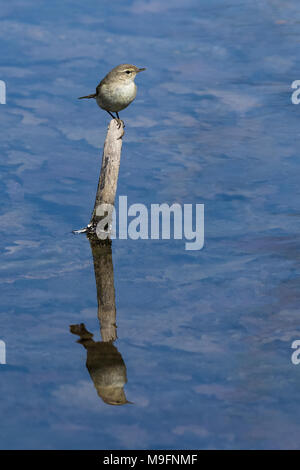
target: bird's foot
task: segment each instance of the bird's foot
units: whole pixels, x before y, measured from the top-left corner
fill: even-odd
[[[117,122],[118,128],[119,129],[120,129],[122,125],[123,128],[125,128],[125,124],[124,121],[118,118],[115,118]]]

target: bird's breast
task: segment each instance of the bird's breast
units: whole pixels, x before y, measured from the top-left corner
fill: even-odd
[[[100,107],[107,110],[112,112],[116,112],[120,111],[126,107],[134,100],[136,96],[137,88],[133,80],[127,84],[103,84],[98,93],[97,98],[97,102]]]

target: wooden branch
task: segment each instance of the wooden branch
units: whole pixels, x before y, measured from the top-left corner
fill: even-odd
[[[82,229],[76,230],[72,230],[74,234],[86,233],[91,238],[98,238],[96,234],[97,223],[110,213],[109,209],[105,213],[105,204],[109,205],[108,209],[114,205],[117,188],[119,170],[120,164],[122,144],[122,138],[124,134],[124,123],[120,120],[112,119],[109,124],[103,150],[101,170],[100,173],[94,207],[90,221],[88,225]],[[110,245],[111,241],[109,237],[103,237],[102,243]]]
[[[90,223],[90,225],[94,228],[102,217],[97,214],[97,209],[100,205],[107,204],[114,205],[117,187],[122,145],[122,138],[124,134],[124,125],[122,121],[120,128],[118,121],[112,119],[109,125],[107,134],[104,145],[101,170],[98,185],[94,207]]]

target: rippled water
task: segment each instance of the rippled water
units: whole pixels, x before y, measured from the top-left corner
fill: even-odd
[[[299,284],[300,237],[299,178],[299,107],[291,103],[291,83],[299,78],[300,9],[297,1],[196,0],[88,2],[14,0],[0,7],[1,60],[0,77],[7,85],[7,105],[0,105],[1,145],[1,305],[0,338],[6,342],[8,364],[0,366],[1,407],[0,448],[87,449],[300,448],[298,395],[300,367],[291,363],[291,341],[300,338]],[[183,241],[113,240],[112,259],[108,250],[95,271],[90,244],[84,236],[74,236],[70,232],[87,224],[94,201],[102,149],[109,117],[93,103],[78,101],[76,97],[92,92],[101,78],[115,65],[126,61],[148,69],[136,79],[139,87],[137,100],[121,114],[126,123],[118,190],[118,195],[127,195],[129,203],[205,203],[205,248],[200,251],[185,251]],[[101,341],[97,307],[96,281],[100,287],[107,272],[112,315],[115,301],[118,340],[109,345]],[[107,363],[123,387],[127,373],[127,383],[117,398],[134,402],[119,407],[105,403],[104,370]]]

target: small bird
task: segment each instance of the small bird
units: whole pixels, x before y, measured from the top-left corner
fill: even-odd
[[[119,127],[121,126],[121,121],[118,112],[126,108],[135,98],[137,91],[137,87],[134,81],[136,74],[147,69],[143,68],[139,68],[130,64],[121,64],[112,69],[102,80],[96,88],[96,93],[81,97],[78,99],[88,99],[95,98],[99,107],[107,111],[112,117],[118,121]],[[116,117],[111,113],[115,112],[117,117]]]

